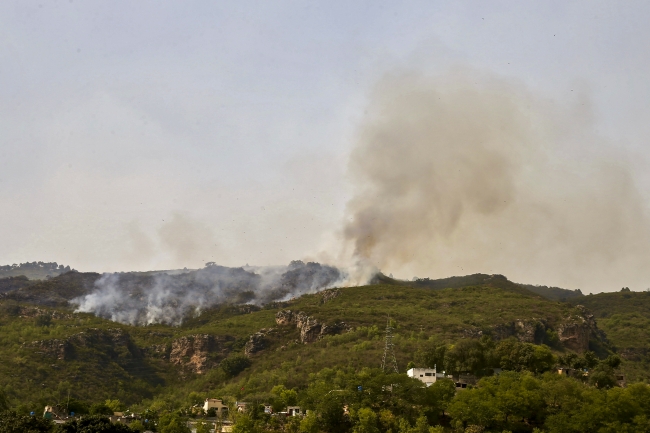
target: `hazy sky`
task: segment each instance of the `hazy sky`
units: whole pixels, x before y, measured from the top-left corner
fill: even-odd
[[[281,264],[297,258],[323,258],[322,251],[336,255],[347,204],[353,193],[346,166],[375,85],[386,75],[405,69],[432,76],[459,65],[516,82],[533,94],[559,104],[588,103],[590,120],[603,141],[577,142],[555,155],[568,161],[607,155],[612,149],[629,162],[634,180],[648,207],[650,180],[647,139],[650,135],[650,2],[494,1],[364,1],[280,2],[19,0],[0,3],[0,264],[39,260],[64,263],[81,270],[107,271],[200,266],[208,260],[226,265]],[[558,284],[550,274],[548,280],[524,282]]]

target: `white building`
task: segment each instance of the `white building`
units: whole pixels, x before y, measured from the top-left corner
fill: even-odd
[[[427,387],[430,386],[438,380],[446,377],[445,373],[438,373],[435,368],[412,368],[407,371],[407,375],[412,378],[415,378],[423,382]]]
[[[288,406],[286,410],[288,416],[299,416],[303,414],[303,413],[300,407],[298,406]]]
[[[205,400],[203,408],[206,413],[210,410],[214,408],[217,416],[223,417],[228,414],[228,406],[224,404],[221,399],[213,399],[209,398]]]

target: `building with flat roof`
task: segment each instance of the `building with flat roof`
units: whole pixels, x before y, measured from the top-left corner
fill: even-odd
[[[438,380],[446,377],[445,373],[438,373],[435,367],[433,368],[412,368],[407,371],[408,376],[419,380],[424,383],[427,387],[430,386]]]

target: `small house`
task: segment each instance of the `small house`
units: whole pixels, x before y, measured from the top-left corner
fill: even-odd
[[[434,383],[439,379],[446,378],[446,376],[443,371],[443,373],[438,373],[436,368],[412,368],[407,371],[407,374],[409,377],[417,379],[424,383],[427,387],[432,385]]]
[[[299,406],[288,406],[286,410],[288,416],[300,416],[304,414]]]
[[[204,403],[203,409],[206,414],[211,410],[214,410],[216,416],[223,417],[228,414],[228,406],[224,404],[221,399],[207,398]]]

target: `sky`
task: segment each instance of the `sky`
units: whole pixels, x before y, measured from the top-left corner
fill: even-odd
[[[405,70],[432,77],[460,67],[485,73],[526,89],[538,98],[563,106],[587,104],[592,140],[575,140],[553,154],[562,163],[610,157],[624,159],[645,210],[648,205],[650,113],[650,3],[639,1],[456,1],[369,1],[273,2],[9,0],[0,4],[0,264],[51,260],[85,271],[119,271],[200,267],[209,260],[228,266],[285,264],[294,259],[327,260],[339,255],[351,199],[359,192],[348,166],[373,99],[373,93],[385,77]],[[523,270],[514,274],[522,283],[565,284],[584,290],[614,290],[622,277],[601,288],[591,280],[565,279],[538,272],[528,276]],[[429,276],[425,267],[382,269],[404,277]],[[645,289],[643,279],[635,277],[633,290]]]

